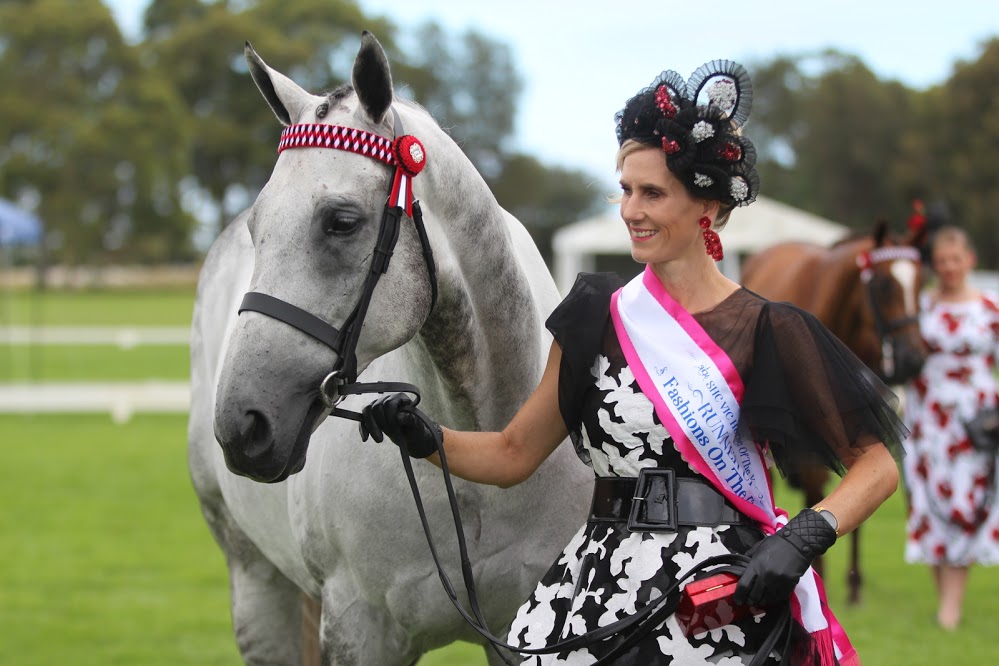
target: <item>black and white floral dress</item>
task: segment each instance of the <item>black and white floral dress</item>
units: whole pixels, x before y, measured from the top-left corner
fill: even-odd
[[[575,535],[513,620],[508,642],[536,649],[574,637],[624,618],[660,596],[678,578],[709,557],[731,552],[744,553],[764,535],[756,526],[681,527],[675,532],[630,533],[625,523],[588,522]],[[645,467],[671,467],[678,476],[699,477],[682,457],[628,367],[607,314],[610,293],[622,283],[614,275],[584,275],[547,323],[564,353],[560,370],[560,407],[578,453],[598,477],[634,477]],[[657,664],[741,666],[750,662],[772,628],[767,616],[749,617],[740,622],[687,638],[672,616],[614,663],[621,665]],[[743,377],[748,377],[754,354],[771,353],[773,346],[760,339],[763,298],[741,289],[707,313],[694,314],[698,322],[728,354]],[[593,663],[617,644],[615,637],[584,648],[559,654],[528,657],[522,664],[580,666]],[[787,425],[772,425],[793,416],[770,417],[760,426],[779,444],[777,452],[786,451],[790,440]],[[832,442],[826,441],[811,452],[841,470]],[[784,394],[762,398],[769,414],[778,400],[788,400]],[[769,382],[776,367],[769,358],[763,377]],[[758,393],[747,383],[747,397],[754,401]],[[666,601],[674,608],[679,597]],[[904,432],[895,419],[897,435]]]

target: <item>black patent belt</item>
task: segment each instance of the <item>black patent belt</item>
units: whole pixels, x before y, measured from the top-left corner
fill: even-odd
[[[673,469],[661,468],[641,469],[638,477],[596,477],[589,518],[590,522],[627,522],[629,530],[634,532],[653,531],[674,531],[680,526],[715,526],[731,524],[755,525],[754,521],[741,513],[706,481],[696,478],[677,478]]]

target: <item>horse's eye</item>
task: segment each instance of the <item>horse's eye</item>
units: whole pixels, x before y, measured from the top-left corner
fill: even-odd
[[[323,217],[322,222],[322,230],[325,236],[329,236],[346,235],[354,232],[358,227],[360,223],[360,219],[355,216],[332,212]]]

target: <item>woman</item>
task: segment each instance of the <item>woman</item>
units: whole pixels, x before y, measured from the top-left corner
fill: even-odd
[[[626,285],[612,274],[583,275],[547,322],[555,340],[539,387],[501,433],[440,431],[451,472],[476,482],[510,486],[527,479],[567,435],[597,477],[590,519],[571,541],[513,620],[508,641],[535,649],[606,626],[647,605],[707,558],[729,552],[752,557],[738,583],[734,602],[761,607],[795,598],[794,664],[860,663],[827,606],[811,561],[869,516],[897,487],[896,463],[882,441],[897,444],[904,429],[885,400],[894,397],[816,319],[790,306],[769,303],[723,276],[715,264],[723,255],[717,233],[733,208],[754,201],[758,189],[753,146],[736,132],[748,117],[752,88],[743,67],[716,60],[698,69],[687,84],[676,72],[665,72],[618,113],[620,208],[636,261],[646,264],[646,272]],[[774,627],[775,613],[760,620],[750,617],[716,630],[685,635],[672,615],[612,662],[616,664],[748,664]],[[785,469],[803,456],[815,456],[847,475],[818,510],[806,509],[790,520],[773,505],[766,465],[769,454]],[[413,417],[410,399],[399,393],[365,407],[362,435],[404,442],[410,454],[437,460],[430,427]],[[555,655],[528,657],[526,664],[589,664],[622,644],[623,635]],[[665,602],[675,610],[677,593]]]
[[[996,508],[995,457],[973,449],[962,425],[981,408],[999,404],[996,376],[996,356],[999,351],[999,300],[972,287],[966,280],[975,263],[975,256],[964,231],[953,227],[943,227],[935,233],[931,246],[931,264],[938,280],[934,289],[923,294],[920,328],[931,352],[920,375],[909,388],[906,415],[912,430],[903,467],[910,510],[907,522],[906,561],[930,564],[939,597],[937,620],[944,629],[954,629],[959,622],[969,567],[972,563],[991,564],[999,563],[999,512]]]

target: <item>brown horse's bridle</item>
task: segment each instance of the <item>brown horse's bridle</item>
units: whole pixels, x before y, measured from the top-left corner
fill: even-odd
[[[895,378],[895,342],[896,334],[899,330],[918,323],[918,315],[910,315],[886,320],[881,310],[876,292],[875,265],[901,260],[914,262],[918,266],[921,262],[921,255],[914,247],[906,246],[877,247],[857,255],[857,264],[860,269],[860,276],[881,344],[881,372],[884,382],[891,384]]]

